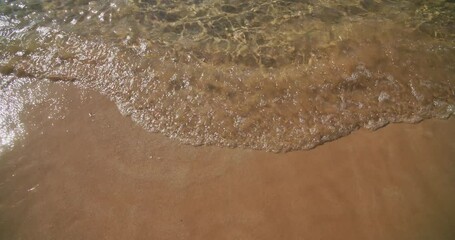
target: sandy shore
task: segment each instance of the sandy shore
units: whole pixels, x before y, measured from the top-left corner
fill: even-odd
[[[64,117],[50,119],[44,103],[30,110],[22,118],[29,134],[11,150],[0,156],[0,239],[351,239],[440,239],[455,239],[455,119],[443,120],[428,120],[418,124],[393,124],[374,132],[360,130],[347,137],[331,142],[312,150],[277,154],[259,151],[201,146],[197,147],[185,145],[157,134],[148,133],[120,114],[114,104],[98,94],[87,92],[83,94],[73,87],[56,86],[52,94],[64,96]]]

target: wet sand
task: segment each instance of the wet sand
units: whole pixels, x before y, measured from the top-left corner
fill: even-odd
[[[455,239],[455,119],[443,120],[427,120],[418,124],[392,124],[374,132],[363,130],[311,150],[277,154],[260,151],[203,146],[197,147],[185,145],[157,134],[148,133],[120,114],[114,103],[94,92],[82,92],[74,87],[55,85],[52,90],[54,95],[64,95],[65,118],[48,118],[44,102],[23,116],[28,135],[11,150],[0,156],[0,239],[388,239]]]

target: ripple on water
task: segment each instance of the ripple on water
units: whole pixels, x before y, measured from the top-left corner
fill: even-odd
[[[433,117],[447,117],[454,113],[455,99],[455,68],[449,63],[455,60],[454,24],[455,18],[455,4],[448,1],[323,1],[220,1],[133,1],[55,1],[39,2],[13,1],[0,4],[0,68],[5,85],[12,76],[32,79],[71,82],[81,87],[98,90],[116,102],[120,110],[145,128],[193,145],[208,144],[233,147],[237,146],[275,151],[307,149],[345,135],[361,127],[376,129],[390,122],[414,122]],[[16,96],[9,94],[1,98],[4,104]]]

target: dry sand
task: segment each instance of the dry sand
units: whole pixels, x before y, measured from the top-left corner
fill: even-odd
[[[66,113],[63,119],[49,118],[44,106],[37,106],[22,118],[29,134],[11,150],[0,157],[0,239],[331,239],[379,239],[384,240],[455,239],[455,119],[443,120],[428,120],[418,124],[393,124],[374,132],[363,130],[311,150],[277,154],[260,151],[203,146],[197,147],[185,145],[157,134],[148,133],[120,114],[114,104],[96,93],[81,91],[69,86],[63,87],[56,85],[52,91],[65,96]]]

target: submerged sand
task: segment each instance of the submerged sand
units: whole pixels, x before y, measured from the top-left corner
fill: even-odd
[[[148,133],[120,114],[113,102],[95,92],[81,91],[69,85],[53,84],[48,98],[60,96],[63,112],[62,116],[49,118],[49,103],[45,101],[26,109],[21,116],[27,133],[22,140],[17,140],[14,147],[0,155],[0,239],[388,239],[455,239],[455,119],[443,120],[427,120],[418,124],[393,124],[376,131],[360,130],[347,137],[323,145],[311,150],[277,154],[260,151],[203,146],[199,147],[189,146],[157,134]]]
[[[284,151],[308,149],[349,134],[359,128],[377,129],[388,123],[404,122],[413,123],[430,118],[446,118],[455,113],[455,60],[455,3],[444,0],[411,0],[393,1],[363,0],[315,0],[307,1],[273,0],[241,1],[237,0],[183,1],[179,0],[147,1],[140,0],[90,1],[51,0],[47,1],[11,1],[0,4],[0,88],[17,78],[71,82],[80,87],[102,93],[116,103],[119,109],[144,128],[193,145],[213,145],[275,151]]]

